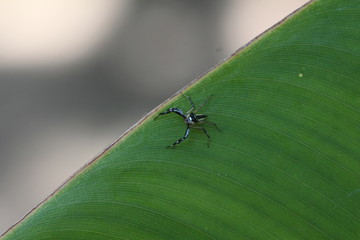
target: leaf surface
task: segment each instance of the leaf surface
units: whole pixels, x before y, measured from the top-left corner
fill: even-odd
[[[179,94],[154,111],[101,155],[85,167],[22,221],[4,235],[2,239],[169,239],[173,240],[182,239],[356,239],[360,239],[360,83],[360,0],[319,0],[311,3],[298,12],[263,35],[184,89],[184,93],[192,98],[197,107],[208,97],[213,96],[200,111],[208,116],[208,120],[217,124],[222,132],[210,125],[203,125],[211,137],[210,148],[207,147],[207,136],[200,130],[192,129],[188,138],[174,149],[165,148],[184,135],[185,125],[182,118],[172,113],[153,119],[160,112],[170,107],[178,107],[185,111],[192,108],[187,99]]]

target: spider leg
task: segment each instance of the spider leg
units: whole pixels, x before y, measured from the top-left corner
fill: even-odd
[[[204,121],[204,123],[214,126],[220,133],[221,131],[219,127],[218,127],[216,123],[211,122],[207,121]]]
[[[161,113],[153,119],[156,120],[159,116],[164,115],[169,113],[173,113],[172,112],[177,114],[184,118],[185,120],[186,116],[183,113],[181,109],[174,107],[176,108],[170,108],[166,110],[167,111]]]
[[[205,128],[201,127],[193,127],[191,128],[202,130],[207,137],[208,137],[208,140],[207,145],[209,149],[210,143],[210,136],[207,132]]]
[[[183,137],[179,139],[171,145],[166,148],[174,148],[175,146],[176,145],[180,143],[185,140],[188,136],[190,131],[190,125],[187,125],[187,127],[185,133]]]
[[[192,107],[191,109],[186,112],[189,113],[196,108],[195,105],[190,97],[186,95],[182,94],[184,96],[188,99]]]
[[[210,95],[197,109],[195,109],[194,113],[196,113],[198,111],[207,104],[212,97],[214,95]]]

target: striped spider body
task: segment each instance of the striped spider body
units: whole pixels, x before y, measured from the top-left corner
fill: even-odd
[[[203,114],[197,114],[197,110],[198,112],[209,100],[211,96],[202,104],[197,108],[195,106],[193,102],[190,97],[186,96],[185,96],[189,101],[192,107],[191,109],[186,112],[186,114],[184,114],[182,110],[178,107],[170,108],[163,112],[158,115],[155,119],[157,119],[159,116],[164,115],[169,113],[173,113],[177,114],[183,118],[186,125],[186,130],[184,136],[173,143],[172,145],[168,146],[168,148],[173,148],[188,138],[190,131],[190,129],[195,129],[202,130],[207,137],[208,138],[208,142],[207,144],[209,148],[210,140],[210,135],[209,135],[204,127],[198,126],[202,123],[204,123],[212,125],[217,128],[218,131],[220,131],[216,124],[208,121],[206,121],[207,115]]]

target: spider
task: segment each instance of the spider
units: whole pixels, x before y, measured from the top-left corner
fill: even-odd
[[[156,120],[159,116],[164,115],[170,113],[175,113],[179,115],[183,118],[186,125],[186,129],[185,133],[183,137],[179,139],[171,145],[166,148],[173,148],[178,144],[179,144],[185,140],[189,135],[191,127],[193,129],[198,129],[203,131],[206,136],[207,136],[208,140],[207,146],[209,147],[210,137],[205,128],[196,125],[203,123],[206,123],[214,126],[219,132],[220,130],[216,124],[208,121],[206,121],[207,115],[203,114],[195,114],[210,100],[211,96],[206,99],[197,109],[195,105],[189,96],[184,95],[189,101],[192,107],[184,114],[182,110],[180,108],[176,107],[170,108],[156,116],[154,120]]]

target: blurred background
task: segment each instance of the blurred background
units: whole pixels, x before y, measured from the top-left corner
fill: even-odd
[[[188,83],[228,56],[256,36],[308,1],[306,0],[152,0],[78,0],[74,1],[52,0],[0,0],[0,235],[19,220],[28,212],[51,193],[79,168],[103,150],[143,116]]]

